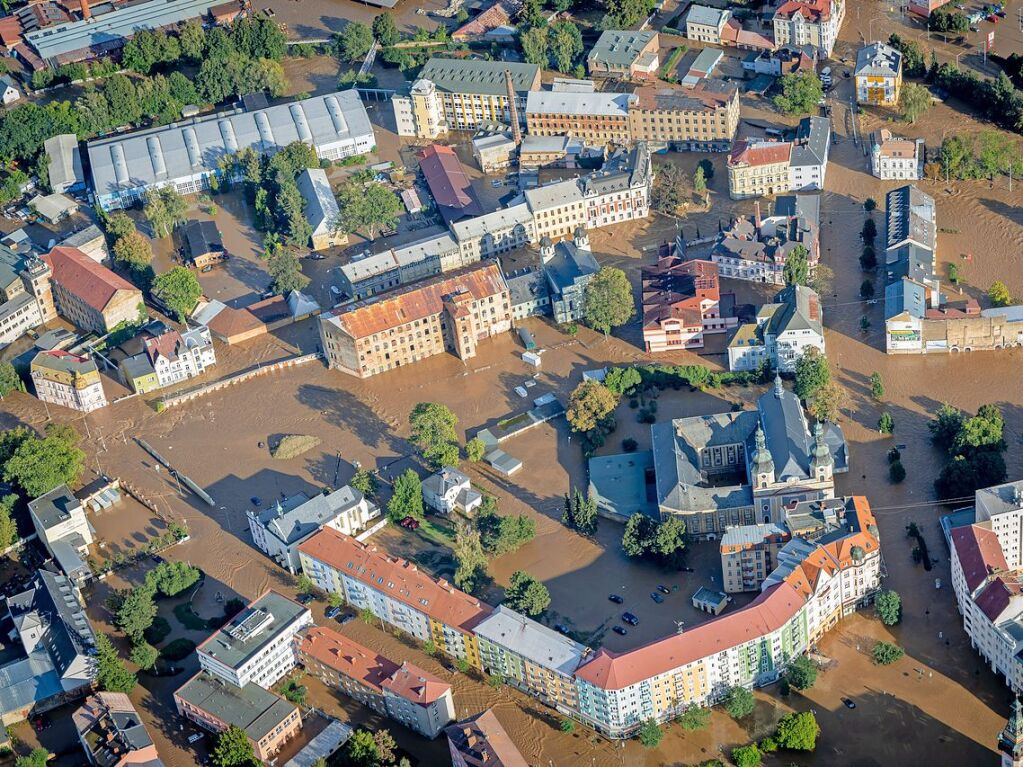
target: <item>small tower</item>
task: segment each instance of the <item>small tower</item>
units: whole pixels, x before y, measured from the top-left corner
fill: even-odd
[[[573,241],[576,247],[581,250],[588,251],[590,250],[590,243],[587,231],[585,227],[580,225],[575,228],[573,235]]]
[[[766,438],[762,426],[758,425],[755,437],[755,450],[752,458],[753,462],[752,467],[754,489],[764,489],[775,482],[775,469],[772,456],[766,445]]]
[[[834,460],[829,448],[824,439],[824,428],[822,422],[816,421],[814,428],[814,447],[810,463],[811,472],[817,481],[830,481],[833,476]]]
[[[550,237],[544,235],[540,241],[540,254],[542,264],[546,264],[554,257],[555,251],[555,247],[553,242]]]
[[[998,742],[998,749],[1002,754],[1001,767],[1023,767],[1023,706],[1018,697],[1013,700],[1011,713],[1007,723],[1000,735]]]
[[[776,399],[782,399],[785,391],[781,377],[780,372],[776,372],[776,376],[774,382],[774,395]]]

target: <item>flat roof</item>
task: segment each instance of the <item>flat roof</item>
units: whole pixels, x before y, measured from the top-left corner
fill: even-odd
[[[305,607],[275,591],[268,591],[251,603],[239,614],[200,645],[198,651],[233,669],[238,668],[272,641],[304,614],[309,615],[310,611]]]
[[[501,604],[492,614],[475,627],[474,633],[478,636],[513,652],[545,668],[553,670],[570,677],[590,652],[589,648]]]
[[[630,94],[603,93],[603,92],[588,93],[557,91],[533,91],[527,95],[526,114],[550,115],[577,114],[627,118],[629,102],[635,98]]]
[[[234,725],[245,731],[250,738],[258,742],[288,718],[296,709],[295,705],[253,683],[248,684],[241,688],[232,685],[204,671],[200,671],[173,694],[178,697],[230,725]]]
[[[587,62],[601,63],[611,66],[627,66],[631,64],[640,56],[644,48],[658,35],[656,31],[605,30],[587,56]]]

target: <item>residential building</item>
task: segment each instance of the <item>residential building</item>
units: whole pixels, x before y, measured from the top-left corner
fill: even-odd
[[[827,58],[831,56],[845,13],[845,0],[784,0],[773,15],[774,39],[776,45],[812,46],[817,49],[818,58]]]
[[[540,67],[530,64],[470,59],[431,58],[422,69],[417,80],[391,97],[398,135],[432,139],[453,130],[477,130],[489,124],[511,125],[514,117],[523,127],[527,93],[540,89]],[[509,99],[509,92],[514,94],[513,104]]]
[[[721,32],[721,39],[720,44],[724,46],[747,50],[764,52],[775,50],[775,42],[770,36],[766,36],[756,31],[745,29],[740,21],[734,17],[729,18]]]
[[[340,210],[325,171],[320,168],[310,168],[303,171],[295,181],[305,203],[304,214],[312,229],[310,244],[313,250],[317,251],[346,244],[349,237],[337,228]]]
[[[60,134],[47,139],[44,143],[44,150],[47,160],[49,186],[53,192],[61,194],[84,190],[86,181],[83,169],[78,139],[75,134]]]
[[[923,139],[914,140],[894,136],[890,130],[885,128],[871,134],[871,174],[883,180],[920,180],[923,176],[923,165],[926,152]]]
[[[784,265],[794,249],[805,248],[809,269],[814,269],[820,259],[819,195],[799,194],[775,198],[774,214],[765,218],[761,216],[759,200],[754,205],[754,216],[737,219],[719,235],[711,251],[711,260],[718,265],[720,276],[779,285],[784,285]],[[684,242],[677,245],[684,249]]]
[[[432,144],[417,152],[417,160],[438,211],[446,224],[465,218],[478,216],[484,213],[482,205],[453,149],[448,146]]]
[[[518,31],[514,20],[520,9],[522,4],[521,0],[498,0],[451,33],[451,39],[457,42],[477,41],[481,39],[497,42],[513,42]]]
[[[935,271],[937,238],[936,208],[934,199],[913,185],[907,185],[886,193],[884,270],[886,287],[885,292],[886,348],[887,353],[920,353],[928,349],[948,350],[943,338],[937,336],[926,348],[923,339],[924,320],[929,308],[937,308],[940,301],[940,281]]]
[[[587,210],[586,228],[593,229],[632,220],[646,218],[649,213],[649,198],[654,176],[649,148],[645,142],[639,141],[630,149],[620,149],[612,155],[600,170],[580,179]]]
[[[452,234],[457,243],[463,260],[470,263],[486,258],[492,258],[502,253],[517,249],[527,244],[537,241],[534,216],[527,203],[523,202],[473,218],[455,222],[451,226]]]
[[[713,79],[704,79],[692,87],[676,87],[663,84],[641,86],[632,92],[636,98],[629,106],[630,133],[633,141],[645,141],[654,148],[663,147],[685,151],[727,151],[731,146],[739,122],[739,104],[738,89],[735,84]]]
[[[88,546],[94,542],[93,530],[87,519],[84,506],[66,484],[61,484],[49,492],[28,503],[30,517],[39,538],[65,575],[76,583],[83,583],[91,573],[85,561],[88,554]]]
[[[780,77],[786,74],[792,74],[816,72],[813,49],[809,47],[804,48],[788,45],[777,49],[773,48],[749,54],[743,61],[743,70],[757,74],[763,74],[775,77]]]
[[[50,268],[43,260],[35,256],[29,246],[21,247],[13,244],[9,246],[0,243],[0,345],[5,345],[21,337],[26,331],[57,318],[56,308],[53,302]]]
[[[77,699],[91,692],[95,679],[95,636],[86,614],[81,595],[74,583],[65,576],[42,569],[37,571],[28,588],[5,598],[2,614],[7,624],[13,626],[0,672],[4,684],[0,688],[0,724],[9,725],[25,719],[30,711],[39,714]]]
[[[724,303],[720,292],[717,263],[701,260],[685,260],[676,255],[659,257],[656,265],[642,267],[642,324],[645,349],[650,353],[703,348],[705,334],[723,333],[737,325],[738,320],[734,313],[734,295],[727,294]]]
[[[264,593],[196,648],[200,669],[238,689],[254,685],[267,690],[290,672],[297,663],[294,638],[303,628],[312,624],[311,610],[272,590]]]
[[[453,767],[529,767],[527,763],[503,727],[491,708],[483,712],[446,728],[445,733],[447,737]]]
[[[72,714],[72,720],[89,764],[99,767],[128,767],[133,764],[142,767],[164,767],[149,733],[128,696],[122,692],[97,692],[85,700],[84,704]]]
[[[580,140],[567,135],[559,136],[541,136],[525,135],[519,147],[518,152],[520,169],[525,168],[558,167],[576,167],[578,159],[585,152],[585,144]]]
[[[33,359],[31,365],[31,375],[37,398],[43,401],[83,412],[91,412],[108,404],[97,365],[91,358],[72,354],[63,350],[40,351]]]
[[[512,319],[516,322],[532,316],[541,316],[550,314],[550,299],[546,276],[541,268],[529,267],[506,274],[506,282],[508,286],[512,313]]]
[[[0,75],[0,104],[6,106],[14,103],[21,99],[22,95],[13,78],[9,74]]]
[[[83,251],[58,245],[42,258],[49,268],[53,302],[59,314],[83,330],[104,334],[122,322],[133,322],[137,320],[144,305],[141,291],[123,278],[91,259]]]
[[[200,270],[223,261],[227,255],[219,229],[214,221],[191,221],[182,228],[182,234],[187,246],[191,265]]]
[[[721,538],[720,548],[723,590],[727,593],[736,593],[760,590],[760,585],[776,567],[778,554],[791,537],[788,530],[776,523],[760,523],[749,525],[728,527]]]
[[[488,174],[508,168],[513,164],[518,152],[518,147],[510,132],[500,132],[498,133],[488,133],[476,136],[472,142],[473,155],[483,173]]]
[[[456,717],[450,685],[407,661],[399,664],[362,646],[344,635],[327,628],[313,627],[303,632],[298,647],[300,661],[304,669],[331,687],[335,687],[364,705],[407,726],[427,738],[433,739]]]
[[[253,683],[238,687],[202,669],[173,694],[178,713],[206,730],[217,733],[234,726],[244,731],[257,759],[263,762],[270,762],[286,743],[297,735],[302,726],[302,716],[297,706]]]
[[[825,351],[821,302],[817,293],[807,286],[791,285],[779,292],[771,303],[763,305],[758,311],[755,323],[748,323],[738,328],[729,342],[728,349],[729,371],[753,371],[765,364],[784,373],[794,373],[798,362],[808,348],[815,348],[823,355]]]
[[[322,347],[328,367],[363,378],[448,351],[465,360],[475,357],[477,342],[512,329],[508,289],[497,263],[484,263],[384,295],[342,306],[321,315],[319,324]]]
[[[176,384],[202,374],[217,363],[210,330],[207,326],[201,325],[182,332],[166,328],[158,335],[146,335],[143,341],[143,351],[123,360],[120,365],[123,381],[137,393],[143,393]]]
[[[303,572],[324,592],[340,594],[348,605],[360,610],[368,609],[380,620],[423,642],[432,641],[437,649],[455,658],[462,658],[475,668],[481,668],[478,643],[472,630],[493,611],[489,606],[455,588],[444,580],[435,580],[411,562],[390,556],[369,545],[327,527],[299,546]]]
[[[472,488],[469,477],[452,467],[447,466],[423,480],[422,485],[423,500],[429,507],[442,514],[449,514],[459,512],[469,516],[482,505],[483,495]]]
[[[540,254],[542,269],[547,281],[547,292],[555,323],[564,324],[581,321],[584,317],[586,288],[600,270],[600,266],[591,251],[588,236],[583,226],[577,226],[573,240],[562,240],[555,245],[546,236],[540,242]]]
[[[628,144],[631,140],[629,117],[630,104],[635,98],[630,94],[619,94],[607,92],[537,91],[528,94],[525,112],[529,135],[554,136],[567,134],[591,144]]]
[[[563,181],[532,188],[525,192],[526,203],[533,215],[534,221],[534,237],[540,240],[564,237],[574,232],[580,227],[585,227],[588,219],[586,202],[578,179],[568,179]]]
[[[731,11],[727,9],[720,9],[694,4],[690,6],[685,19],[685,35],[688,39],[704,43],[718,45],[722,44],[722,37],[725,27],[731,16]]]
[[[779,376],[772,390],[759,397],[756,410],[688,417],[654,424],[651,428],[658,511],[662,518],[678,514],[686,520],[687,533],[694,536],[718,535],[730,526],[783,521],[785,507],[795,501],[834,498],[834,474],[848,471],[847,449],[841,428],[834,424],[815,424],[811,430],[798,397],[783,386]]]
[[[468,251],[464,253],[455,239],[447,232],[399,247],[390,249],[377,254],[356,258],[338,270],[341,288],[348,297],[354,300],[361,300],[406,284],[471,265],[480,260],[479,252]]]
[[[81,251],[94,261],[101,264],[110,260],[110,254],[103,231],[93,223],[63,238],[59,244],[64,247],[75,248]]]
[[[142,199],[147,190],[169,186],[181,194],[190,194],[210,189],[210,178],[224,176],[221,161],[249,147],[261,154],[271,154],[296,141],[311,145],[320,159],[333,160],[369,153],[376,144],[372,125],[357,91],[352,89],[250,111],[235,110],[186,120],[162,127],[90,141],[87,146],[93,186],[98,206],[107,211],[131,206]]]
[[[659,34],[655,31],[604,30],[587,56],[587,70],[590,76],[619,77],[644,77],[656,74],[659,64]]]
[[[298,573],[301,567],[298,551],[299,545],[325,526],[353,536],[365,531],[381,513],[380,507],[365,497],[360,491],[347,485],[327,495],[317,494],[311,498],[302,493],[275,502],[267,508],[246,511],[246,515],[254,545],[291,573]]]
[[[792,146],[791,142],[755,140],[744,139],[735,143],[727,161],[728,180],[730,197],[737,200],[768,195],[780,194],[791,190],[790,165]]]
[[[831,140],[831,124],[828,118],[811,116],[803,118],[797,127],[790,158],[790,191],[800,192],[823,189]]]
[[[857,53],[856,64],[854,72],[857,102],[863,104],[893,107],[898,106],[902,82],[902,52],[882,42],[874,42],[859,49]]]

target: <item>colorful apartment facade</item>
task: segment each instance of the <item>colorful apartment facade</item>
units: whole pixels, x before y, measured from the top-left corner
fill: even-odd
[[[642,267],[642,326],[644,343],[647,352],[656,353],[704,347],[704,335],[726,332],[739,323],[733,312],[722,310],[717,263],[701,260],[684,260],[675,254],[659,258],[655,265]]]
[[[96,363],[89,357],[76,355],[60,350],[40,351],[33,359],[31,365],[31,376],[37,397],[42,401],[59,405],[83,412],[90,412],[108,405],[104,391],[101,377]]]
[[[861,104],[893,107],[898,105],[902,86],[902,52],[884,43],[874,42],[860,49],[857,53],[854,75],[855,79],[857,102]]]

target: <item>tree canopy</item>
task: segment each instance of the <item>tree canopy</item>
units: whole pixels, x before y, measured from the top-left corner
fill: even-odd
[[[800,655],[791,662],[788,667],[785,674],[785,679],[792,688],[799,690],[806,690],[811,688],[815,684],[818,672],[817,666],[806,655]]]
[[[615,267],[604,266],[586,285],[584,315],[586,323],[594,329],[607,335],[615,328],[627,323],[636,313],[631,285],[624,271]]]
[[[805,401],[811,400],[820,388],[831,381],[831,372],[827,358],[815,347],[808,347],[796,362],[795,373],[794,393],[801,399]]]
[[[925,86],[914,83],[905,83],[902,87],[899,102],[901,112],[906,121],[912,124],[932,106],[932,95]]]
[[[808,258],[809,254],[806,248],[801,244],[795,246],[789,253],[786,259],[783,269],[783,277],[785,284],[789,286],[796,285],[806,285],[808,280],[810,271]]]
[[[816,746],[816,741],[820,732],[820,728],[812,712],[794,712],[785,716],[779,721],[776,733],[774,737],[779,746],[786,749],[793,750],[813,751]]]
[[[383,227],[393,227],[402,211],[401,202],[391,190],[379,184],[371,182],[365,185],[350,183],[341,188],[338,194],[339,217],[334,226],[336,231],[348,233],[366,231],[370,240],[375,239],[378,230]]]
[[[254,750],[245,732],[237,726],[232,724],[228,728],[217,735],[217,741],[212,756],[212,763],[218,767],[247,767],[256,762]]]
[[[551,603],[551,598],[547,587],[527,572],[520,570],[512,574],[509,585],[505,591],[505,603],[510,607],[530,617],[534,617],[544,612]]]
[[[3,461],[3,478],[20,489],[28,499],[34,499],[64,483],[74,486],[77,482],[84,468],[85,453],[77,446],[80,438],[72,427],[58,428],[51,424],[42,438],[27,430],[21,429],[9,430],[0,441],[0,457],[6,456]]]
[[[618,403],[618,397],[602,384],[592,380],[586,380],[579,384],[570,395],[569,404],[566,415],[568,421],[574,432],[586,432],[595,429],[601,421],[612,414]]]
[[[820,79],[814,71],[786,74],[781,77],[781,93],[774,97],[774,105],[786,115],[804,115],[816,112],[818,104],[823,97],[823,87]]]
[[[736,686],[730,690],[725,700],[725,707],[730,716],[737,720],[742,719],[749,715],[753,712],[755,705],[754,697],[751,691],[743,687]]]
[[[487,493],[475,516],[475,523],[480,534],[482,547],[492,555],[499,556],[517,549],[535,537],[535,523],[533,519],[525,515],[503,516],[497,513],[496,499]]]
[[[372,46],[374,39],[373,30],[365,24],[354,21],[348,21],[344,28],[336,37],[336,43],[338,54],[345,61],[358,61],[364,59]]]
[[[166,272],[156,276],[153,282],[152,289],[152,295],[165,304],[168,309],[175,315],[179,322],[184,322],[195,307],[202,294],[202,289],[193,272],[183,266],[177,266]]]
[[[137,684],[136,676],[127,669],[107,636],[102,633],[97,633],[95,645],[96,653],[96,683],[98,688],[105,691],[129,693]]]
[[[893,590],[884,590],[877,595],[875,599],[875,609],[878,616],[882,623],[887,626],[892,626],[900,623],[902,610],[900,594]]]
[[[412,517],[419,520],[424,519],[424,512],[421,482],[417,473],[411,468],[397,476],[393,484],[393,492],[388,504],[388,516],[392,521],[399,522],[406,517]]]
[[[410,440],[415,445],[426,462],[434,469],[439,469],[445,466],[457,466],[459,462],[458,436],[455,430],[458,420],[454,413],[445,405],[429,402],[421,402],[414,406],[409,416],[409,424],[411,428]]]
[[[472,593],[481,587],[488,580],[488,559],[483,547],[479,530],[472,525],[465,522],[457,523],[453,552],[457,565],[453,579],[456,587],[468,593]]]

